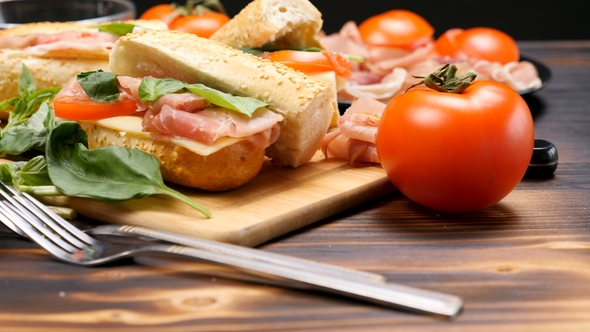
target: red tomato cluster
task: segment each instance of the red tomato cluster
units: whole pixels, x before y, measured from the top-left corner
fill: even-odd
[[[202,11],[195,10],[199,1],[189,1],[186,6],[180,7],[173,4],[160,4],[152,7],[145,11],[140,17],[140,19],[157,19],[166,22],[171,30],[176,30],[195,34],[201,37],[208,38],[222,26],[231,19],[224,13],[210,10]]]
[[[435,42],[435,50],[440,56],[457,57],[463,57],[467,56],[504,64],[508,62],[519,60],[519,51],[515,40],[505,33],[496,29],[487,27],[477,27],[464,30],[458,28],[449,30],[442,34]],[[427,20],[413,12],[405,10],[391,10],[371,17],[359,24],[359,33],[366,44],[373,46],[397,47],[412,50],[433,40],[434,29]]]

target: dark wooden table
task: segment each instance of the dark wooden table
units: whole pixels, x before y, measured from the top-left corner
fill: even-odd
[[[394,310],[315,291],[304,291],[206,276],[179,265],[170,266],[163,260],[154,259],[94,268],[82,268],[55,261],[34,245],[13,235],[4,226],[0,227],[0,330],[35,330],[84,331],[105,328],[148,331],[280,331],[284,330],[321,331],[386,331],[397,329],[405,331],[460,330],[464,331],[565,330],[590,331],[590,113],[590,41],[571,42],[522,42],[522,53],[551,67],[553,77],[548,87],[526,98],[535,117],[536,137],[551,141],[557,146],[560,159],[554,178],[546,180],[525,180],[499,204],[480,212],[457,215],[438,213],[424,209],[397,193],[327,219],[261,246],[265,250],[386,275],[387,281],[459,295],[465,302],[464,312],[455,320]]]

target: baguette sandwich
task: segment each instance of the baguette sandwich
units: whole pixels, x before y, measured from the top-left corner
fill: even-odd
[[[229,190],[245,184],[257,174],[267,155],[275,164],[296,167],[309,161],[319,148],[328,128],[336,105],[334,92],[328,84],[316,81],[288,67],[234,49],[226,45],[190,34],[174,31],[162,31],[144,30],[121,37],[115,44],[110,54],[110,70],[114,73],[122,89],[116,102],[123,103],[125,98],[134,100],[139,107],[129,106],[131,115],[79,121],[88,134],[89,149],[115,144],[140,149],[155,155],[160,159],[163,179],[183,185],[213,191]],[[211,107],[211,103],[220,103],[207,97],[204,107],[188,108],[194,98],[190,96],[196,84],[242,98],[238,104],[254,105],[254,111],[251,118],[223,107]],[[61,118],[60,103],[80,93],[65,86],[54,100],[53,105],[57,116]],[[168,95],[158,96],[149,103],[132,96],[152,94],[169,89],[166,82],[186,87]],[[191,101],[178,101],[179,106],[166,106],[170,100],[182,97]],[[196,125],[193,118],[207,115],[203,126]],[[142,88],[139,81],[148,86]]]
[[[0,71],[4,74],[0,78],[0,100],[8,99],[18,95],[18,84],[23,64],[27,66],[39,89],[62,86],[73,76],[81,72],[101,69],[108,70],[108,57],[113,44],[120,36],[116,34],[98,31],[97,24],[69,22],[40,22],[20,25],[0,31]],[[133,20],[126,23],[150,29],[167,29],[166,25],[162,22],[154,20]],[[115,22],[99,23],[104,26]]]

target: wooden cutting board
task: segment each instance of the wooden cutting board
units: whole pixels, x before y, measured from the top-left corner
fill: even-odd
[[[76,209],[80,215],[104,222],[139,226],[192,236],[249,246],[254,246],[352,207],[394,191],[395,189],[380,166],[352,167],[347,161],[336,159],[325,159],[319,151],[312,161],[295,169],[276,167],[267,162],[254,180],[244,186],[232,191],[220,193],[209,193],[172,186],[211,210],[213,216],[208,219],[199,212],[181,202],[163,195],[156,195],[145,198],[117,203],[108,203],[84,198],[60,197],[42,200],[47,204],[64,205]]]

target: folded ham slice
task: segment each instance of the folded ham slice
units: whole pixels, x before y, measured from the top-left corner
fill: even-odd
[[[325,157],[336,157],[342,159],[349,160],[353,166],[361,166],[367,163],[379,163],[379,159],[377,153],[375,144],[377,131],[381,116],[385,108],[385,104],[369,97],[364,96],[352,103],[352,104],[339,119],[338,125],[338,129],[327,134],[324,139],[322,146],[322,151]]]

